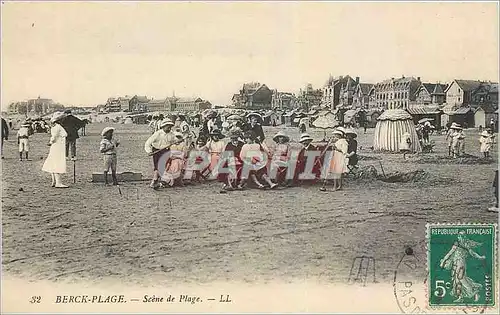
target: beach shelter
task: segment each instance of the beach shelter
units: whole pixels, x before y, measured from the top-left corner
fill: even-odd
[[[400,143],[403,133],[408,132],[411,136],[411,141],[412,141],[410,149],[414,152],[421,152],[421,148],[412,117],[409,113],[401,109],[391,109],[385,111],[379,116],[374,135],[374,150],[379,151],[400,152]]]

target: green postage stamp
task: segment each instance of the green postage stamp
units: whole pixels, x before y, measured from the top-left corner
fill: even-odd
[[[472,306],[495,307],[497,292],[496,256],[497,242],[497,224],[427,224],[428,273],[427,286],[428,303],[431,308]]]

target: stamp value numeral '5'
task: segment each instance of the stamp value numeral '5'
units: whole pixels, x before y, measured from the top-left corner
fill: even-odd
[[[475,306],[494,307],[496,300],[496,254],[497,226],[493,224],[427,224],[428,269],[427,290],[429,306],[433,308],[446,307],[466,307]]]

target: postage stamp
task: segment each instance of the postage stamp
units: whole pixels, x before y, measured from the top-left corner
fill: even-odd
[[[427,288],[428,303],[430,308],[460,308],[474,306],[494,307],[496,302],[497,279],[496,266],[497,224],[427,224],[428,271]]]

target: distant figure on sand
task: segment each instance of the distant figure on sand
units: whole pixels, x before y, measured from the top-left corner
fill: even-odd
[[[76,157],[76,141],[79,137],[78,130],[84,126],[83,121],[76,117],[71,114],[71,110],[67,110],[64,112],[65,116],[61,121],[61,124],[67,133],[65,153],[66,153],[66,158],[70,158],[69,157],[71,153],[71,158],[73,161]]]
[[[105,185],[108,185],[108,173],[111,168],[112,172],[113,185],[118,185],[118,182],[116,174],[117,166],[117,148],[120,143],[118,140],[113,140],[113,135],[115,128],[111,127],[106,127],[102,130],[101,135],[103,138],[100,143],[99,151],[103,154],[104,168],[103,174],[104,172]]]
[[[3,152],[3,148],[4,140],[8,140],[9,133],[9,129],[6,121],[2,116],[1,121],[1,153],[1,158],[4,159]]]
[[[333,191],[342,190],[342,181],[343,173],[347,173],[347,165],[348,143],[345,138],[345,130],[343,127],[339,127],[333,131],[333,136],[337,139],[333,145],[333,155],[330,159],[326,177],[322,187],[321,186],[320,191],[326,191],[326,180],[330,177],[333,181]]]
[[[411,137],[410,133],[406,132],[404,132],[401,138],[399,148],[400,146],[400,150],[403,154],[403,159],[406,160],[408,160],[407,159],[406,155],[411,152],[411,146],[412,144]]]
[[[18,131],[17,136],[17,140],[19,147],[19,160],[22,161],[23,159],[23,153],[25,153],[26,159],[27,160],[29,160],[29,138],[30,134],[29,129],[29,124],[26,122],[24,122]]]
[[[491,135],[486,131],[483,131],[480,136],[479,140],[480,144],[480,152],[483,153],[484,157],[485,158],[489,158],[489,153],[491,149],[493,143],[493,139]]]
[[[146,141],[144,149],[153,159],[153,178],[150,187],[156,189],[158,186],[159,176],[159,165],[160,159],[165,152],[169,150],[171,145],[173,145],[176,141],[175,137],[171,131],[174,124],[170,119],[166,118],[159,125],[160,129],[152,134]]]
[[[61,174],[66,173],[66,167],[65,150],[67,133],[61,124],[62,118],[64,120],[65,114],[61,112],[55,112],[51,119],[52,126],[51,131],[51,137],[48,144],[50,147],[49,153],[42,168],[43,171],[51,173],[52,181],[51,187],[62,188],[68,188],[62,182]]]

